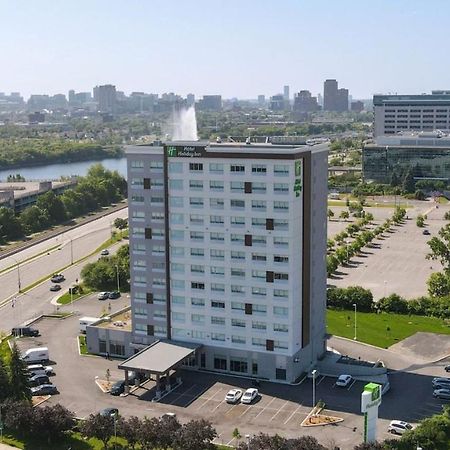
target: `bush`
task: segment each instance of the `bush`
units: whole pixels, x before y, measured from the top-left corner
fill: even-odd
[[[352,309],[356,303],[357,310],[363,312],[370,312],[373,308],[373,296],[371,291],[358,286],[351,286],[347,288],[331,288],[327,290],[327,306],[331,308]]]
[[[381,298],[376,304],[376,308],[381,311],[385,312],[389,312],[401,314],[408,314],[408,301],[403,298],[397,294],[392,294],[387,297]]]
[[[423,191],[419,189],[415,191],[414,197],[417,201],[418,200],[422,201],[426,199],[426,197]]]

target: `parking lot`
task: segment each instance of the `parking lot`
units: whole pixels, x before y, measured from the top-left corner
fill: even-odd
[[[278,384],[262,381],[259,387],[260,397],[251,405],[225,403],[225,395],[232,387],[244,390],[252,386],[251,381],[245,378],[185,370],[180,373],[184,383],[158,403],[152,403],[154,383],[150,381],[127,397],[116,397],[102,393],[95,383],[95,378],[105,378],[106,370],[110,370],[112,381],[123,379],[123,372],[117,368],[119,361],[109,360],[105,358],[79,355],[76,340],[78,333],[78,319],[83,315],[96,316],[105,306],[105,302],[101,302],[92,297],[76,302],[77,314],[64,320],[46,318],[35,324],[42,334],[36,338],[24,338],[17,340],[21,350],[39,346],[48,346],[56,375],[50,379],[58,388],[59,394],[52,397],[48,402],[61,403],[80,417],[85,417],[106,407],[117,407],[122,415],[157,416],[173,411],[182,422],[194,419],[205,418],[211,421],[219,434],[217,443],[236,443],[231,436],[236,426],[242,435],[263,432],[271,434],[277,433],[290,437],[312,435],[325,445],[339,444],[341,449],[351,448],[362,439],[363,427],[363,418],[360,412],[360,394],[365,383],[361,381],[352,382],[347,388],[335,387],[335,378],[319,376],[316,381],[316,401],[323,400],[326,404],[326,413],[343,418],[343,422],[333,426],[309,428],[299,427],[312,408],[312,379],[306,378],[297,386]],[[431,374],[440,375],[442,368],[430,365],[426,371],[422,365],[410,363],[409,369],[418,373],[393,372],[390,377],[392,387],[380,406],[379,435],[381,439],[387,437],[386,430],[390,420],[397,419],[415,421],[441,410],[442,402],[432,397]],[[112,301],[113,312],[126,305],[126,297]],[[405,392],[414,392],[414,396],[405,394]]]

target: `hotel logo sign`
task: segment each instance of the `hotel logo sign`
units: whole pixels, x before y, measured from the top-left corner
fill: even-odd
[[[167,157],[185,157],[189,158],[204,157],[206,153],[206,147],[202,146],[166,146]]]

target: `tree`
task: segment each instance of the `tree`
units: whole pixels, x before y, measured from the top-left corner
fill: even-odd
[[[382,311],[401,314],[408,314],[408,302],[403,298],[397,294],[394,293],[386,297],[381,298],[376,304],[376,308]]]
[[[399,186],[400,182],[400,181],[398,177],[396,172],[394,171],[393,170],[390,182],[390,184],[392,187],[396,187]]]
[[[351,286],[347,288],[329,288],[327,291],[327,306],[332,308],[353,309],[353,304],[356,304],[358,311],[365,312],[370,312],[373,307],[373,296],[371,291],[358,286]]]
[[[137,416],[132,416],[127,419],[120,417],[117,423],[117,433],[127,441],[129,446],[133,450],[134,450],[136,445],[139,441],[140,433],[142,426],[142,422]]]
[[[4,363],[3,359],[0,356],[0,403],[6,400],[10,395],[10,381],[9,379],[7,370]]]
[[[75,189],[69,189],[63,193],[60,198],[64,205],[68,218],[74,218],[80,216],[86,212],[86,208],[82,194]]]
[[[9,430],[13,430],[20,433],[25,433],[29,431],[29,427],[32,422],[33,412],[33,408],[30,402],[26,401],[18,401],[11,399],[9,399],[2,404],[2,411],[4,423]]]
[[[417,227],[424,227],[425,221],[423,216],[419,214],[417,217],[416,222]]]
[[[287,440],[283,437],[276,435],[271,436],[267,434],[261,433],[255,436],[251,437],[250,444],[252,450],[287,450]],[[236,450],[247,450],[248,446],[246,442],[241,442]]]
[[[339,261],[337,260],[336,256],[332,255],[328,255],[326,259],[327,269],[327,274],[329,278],[337,269],[339,265]]]
[[[46,228],[50,225],[50,220],[47,212],[42,210],[35,205],[23,209],[25,210],[20,214],[19,219],[22,225],[23,229],[26,234],[32,234],[42,230]]]
[[[89,438],[93,437],[99,439],[103,444],[105,450],[108,448],[109,439],[110,440],[114,434],[114,418],[108,415],[106,416],[99,414],[91,414],[88,419],[83,422],[81,426],[81,433],[85,436]]]
[[[421,190],[419,189],[415,191],[414,197],[416,200],[423,201],[426,199],[425,193]]]
[[[177,433],[173,443],[173,450],[212,450],[216,448],[212,442],[217,435],[216,431],[212,426],[210,422],[204,419],[192,420],[181,427]]]
[[[427,255],[427,259],[436,260],[440,261],[446,272],[450,271],[450,223],[441,228],[438,233],[439,237],[435,236],[431,238],[428,242],[431,252]]]
[[[345,221],[349,218],[349,212],[345,210],[341,211],[341,212],[339,217]]]
[[[444,215],[444,219],[446,220],[450,220],[450,211],[446,211]]]
[[[44,194],[38,197],[36,202],[36,206],[41,210],[47,213],[51,223],[54,224],[63,222],[67,217],[65,208],[61,198],[56,195],[53,191],[49,191]]]
[[[31,392],[28,377],[28,372],[26,363],[22,360],[20,352],[15,342],[12,347],[9,365],[10,379],[10,386],[11,398],[18,401],[23,400],[31,400]]]
[[[137,434],[138,442],[143,450],[152,450],[156,447],[166,448],[170,446],[171,440],[169,440],[168,446],[160,445],[160,443],[165,439],[165,435],[161,436],[161,440],[159,435],[160,429],[160,421],[156,418],[144,418],[137,430]]]
[[[354,450],[385,450],[386,448],[382,443],[376,442],[372,442],[368,443],[362,443],[354,447]]]
[[[323,446],[317,441],[317,439],[311,436],[302,436],[302,437],[290,439],[287,440],[287,450],[328,450]]]
[[[413,172],[411,168],[409,168],[406,173],[403,180],[402,185],[402,190],[407,193],[413,193],[415,189],[415,183],[413,175]]]
[[[333,211],[329,208],[327,214],[329,220],[331,220],[334,216],[335,215]]]
[[[60,404],[57,404],[52,406],[46,406],[33,409],[33,418],[31,424],[31,429],[32,433],[47,441],[49,443],[62,437],[64,433],[72,429],[75,422],[73,413]]]
[[[181,425],[179,421],[174,417],[168,416],[164,416],[159,420],[158,427],[158,447],[165,448],[163,449],[170,448],[174,443],[174,441],[178,435]]]
[[[127,228],[128,227],[128,223],[127,219],[124,219],[119,217],[114,220],[114,227],[115,227],[120,230],[123,230]]]
[[[450,275],[446,273],[436,272],[437,273],[432,273],[427,281],[429,295],[433,297],[442,297],[450,295]]]
[[[10,240],[19,238],[23,236],[22,226],[18,219],[15,215],[13,209],[6,207],[0,207],[0,242],[6,240]]]

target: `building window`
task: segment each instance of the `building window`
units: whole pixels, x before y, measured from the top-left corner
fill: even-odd
[[[244,311],[245,309],[245,307],[244,303],[238,302],[231,302],[231,309],[233,310]]]
[[[230,167],[230,171],[233,173],[244,173],[245,171],[245,166],[243,165],[231,165]]]
[[[267,291],[266,288],[254,287],[252,287],[252,295],[265,296],[267,295]]]
[[[224,260],[224,256],[225,256],[224,250],[211,249],[210,251],[210,255],[211,259],[218,260]]]
[[[157,336],[161,336],[166,337],[167,333],[167,327],[165,326],[156,326],[155,324],[154,329],[154,335]]]
[[[216,341],[225,341],[225,334],[219,333],[211,333],[211,340]]]
[[[179,179],[171,179],[173,180],[169,180],[169,188],[175,190],[183,190],[183,180]]]
[[[171,230],[170,233],[170,239],[173,240],[184,240],[184,231],[182,230]]]
[[[214,369],[219,370],[227,370],[227,360],[226,356],[218,355],[214,355]]]
[[[245,294],[245,290],[244,286],[235,285],[231,285],[231,292],[235,294]]]
[[[230,204],[231,208],[237,208],[241,209],[245,208],[245,202],[244,200],[240,200],[232,199],[231,201],[230,199]]]
[[[281,380],[286,380],[286,369],[282,368],[276,368],[276,379]]]
[[[184,201],[183,197],[179,197],[171,196],[170,199],[170,206],[173,207],[183,207],[184,203]]]
[[[262,330],[266,330],[267,328],[267,324],[264,322],[257,321],[253,321],[252,323],[252,327],[253,329]]]
[[[210,273],[213,275],[224,276],[225,272],[225,271],[224,267],[220,267],[212,266],[210,268]]]
[[[191,265],[191,273],[199,273],[203,274],[204,272],[204,266],[202,265]]]
[[[203,325],[205,321],[205,316],[200,314],[191,314],[191,319],[192,323],[202,324]]]
[[[195,231],[191,231],[190,234],[190,239],[196,241],[203,241],[204,239],[204,233],[202,232]]]
[[[110,341],[110,354],[114,355],[123,356],[125,355],[125,348],[124,344],[116,341]]]
[[[268,306],[264,305],[253,304],[253,313],[258,313],[262,315],[265,315],[267,312],[267,307]]]
[[[245,278],[245,271],[244,269],[236,268],[231,268],[231,275],[232,277],[236,277]]]
[[[289,204],[288,202],[280,201],[274,201],[274,210],[277,211],[288,211],[289,209]]]
[[[189,186],[191,190],[195,190],[200,191],[198,190],[203,190],[203,181],[199,180],[190,180],[189,182]]]
[[[266,236],[257,235],[253,235],[252,240],[252,244],[255,245],[261,245],[265,246],[266,244]]]
[[[245,252],[237,251],[231,251],[230,255],[231,257],[231,259],[241,260],[245,260]]]
[[[185,269],[185,268],[184,264],[175,263],[171,263],[171,272],[173,272],[184,273]]]
[[[279,316],[286,317],[288,316],[288,309],[287,307],[275,306],[273,308],[273,312],[275,316]]]
[[[254,210],[265,211],[266,209],[266,201],[260,200],[252,200],[252,209]]]
[[[211,283],[211,291],[218,292],[225,292],[225,285],[221,283]]]
[[[273,330],[276,332],[281,332],[286,333],[289,331],[288,326],[289,325],[283,324],[274,323],[273,326]]]
[[[288,343],[285,341],[276,341],[278,340],[274,341],[274,348],[285,350],[289,349],[288,348]]]
[[[288,281],[289,277],[287,273],[274,273],[274,279],[277,280]]]
[[[231,321],[231,325],[234,327],[239,327],[244,328],[246,327],[246,323],[245,320],[237,319],[232,318]]]
[[[191,282],[191,289],[205,290],[205,284],[200,282]]]
[[[132,195],[131,199],[132,203],[143,203],[144,201],[144,197],[139,195]]]
[[[180,257],[184,256],[184,248],[180,247],[171,247],[171,255],[174,257]]]
[[[172,312],[172,321],[177,322],[185,322],[185,313],[179,312]]]
[[[144,179],[142,178],[132,178],[131,180],[131,184],[132,188],[136,187],[137,188],[142,188],[144,185]]]
[[[285,183],[274,183],[274,193],[284,193],[289,192],[289,185]]]
[[[202,208],[204,204],[204,202],[203,198],[199,197],[191,197],[190,200],[190,206],[193,207],[198,208]]]
[[[256,270],[252,270],[252,276],[253,278],[266,279],[266,271]]]
[[[244,358],[239,358],[233,357],[230,361],[230,371],[235,372],[243,373],[247,373],[248,371],[247,365],[248,367],[247,360]],[[244,338],[244,342],[245,344],[245,340]]]
[[[225,318],[223,317],[211,316],[211,324],[214,325],[224,326],[225,324]]]
[[[144,189],[150,189],[151,186],[151,189],[162,189],[164,186],[164,182],[161,178],[160,180],[156,179],[151,179],[149,187],[145,187],[146,181],[146,180],[150,180],[148,179],[144,179]]]
[[[174,214],[170,214],[170,220],[171,224],[183,224],[184,222],[184,214],[178,213],[172,213]]]
[[[265,165],[255,164],[257,165],[252,165],[252,173],[259,174],[266,174],[267,170],[266,165]]]
[[[169,162],[168,169],[169,169],[169,173],[182,173],[183,171],[183,166],[181,162]]]
[[[230,191],[233,192],[245,192],[245,183],[243,182],[231,182],[230,185]]]
[[[255,346],[265,347],[266,345],[266,339],[260,338],[252,338],[252,345]]]
[[[274,255],[273,258],[274,262],[277,263],[287,263],[289,262],[289,258],[288,256],[280,255]]]
[[[185,287],[185,281],[183,280],[172,279],[171,281],[171,285],[173,289],[184,289]]]
[[[210,217],[210,224],[224,224],[224,218],[223,216],[213,215],[211,216]]]
[[[190,172],[203,172],[203,164],[201,163],[189,163],[189,168]]]
[[[211,198],[210,201],[210,207],[213,209],[224,209],[224,201],[223,199]]]
[[[224,165],[221,163],[210,163],[209,166],[209,171],[212,173],[223,173],[224,169]]]
[[[162,161],[151,161],[150,164],[150,170],[153,171],[158,172],[162,172],[164,167],[164,165]]]
[[[190,223],[194,225],[201,225],[204,223],[204,219],[202,215],[196,214],[190,214]]]
[[[234,226],[234,225],[239,226],[245,225],[245,217],[239,217],[231,216],[230,221],[231,225]]]
[[[231,338],[232,343],[237,344],[246,344],[246,338],[244,336],[240,336],[232,335]]]
[[[274,289],[273,293],[274,297],[279,298],[288,298],[288,290]]]
[[[244,235],[236,234],[232,233],[230,237],[231,241],[231,243],[243,244],[244,242]]]
[[[185,305],[185,297],[181,296],[171,296],[171,303],[174,305]]]
[[[195,307],[204,307],[205,305],[205,300],[201,298],[191,298],[191,305]]]
[[[221,301],[213,300],[211,302],[211,307],[214,308],[224,309],[225,307],[225,303]]]
[[[224,189],[224,183],[223,181],[219,181],[215,180],[216,181],[210,181],[210,190],[219,191],[223,191]]]
[[[289,243],[288,238],[279,237],[275,237],[273,238],[274,244],[275,246],[284,247],[288,247]]]
[[[262,262],[266,262],[267,259],[266,254],[258,253],[252,253],[252,260],[255,261]]]
[[[274,165],[274,175],[279,176],[285,176],[289,175],[289,166],[287,165]]]
[[[144,168],[144,162],[140,160],[132,160],[131,163],[131,168],[134,169],[139,169]]]
[[[210,234],[210,239],[211,241],[215,241],[224,242],[224,233],[212,232]]]
[[[163,221],[164,219],[164,213],[162,212],[153,212],[152,211],[151,216],[152,221]]]

